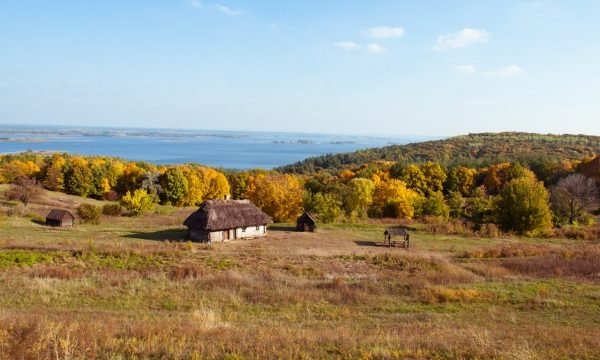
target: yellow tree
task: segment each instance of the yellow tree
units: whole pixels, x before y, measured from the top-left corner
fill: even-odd
[[[188,165],[186,165],[181,167],[181,171],[187,180],[187,192],[183,195],[182,202],[182,206],[196,206],[202,203],[206,192],[208,188],[208,184],[202,180],[199,174],[199,169]]]
[[[221,199],[230,194],[230,186],[228,181],[224,174],[216,170],[211,168],[201,167],[199,170],[199,174],[201,179],[206,185],[206,191],[204,194],[204,200]]]
[[[418,166],[414,164],[410,164],[405,168],[404,173],[402,179],[405,183],[407,187],[423,195],[426,191],[427,187],[427,183],[424,175],[422,171]]]
[[[414,205],[419,198],[419,194],[411,189],[407,188],[406,183],[400,180],[393,179],[386,182],[379,183],[375,188],[373,195],[373,206],[378,214],[389,216],[394,216],[400,218],[413,218],[415,210]]]
[[[291,175],[273,174],[260,174],[249,177],[245,197],[253,202],[266,213],[272,217],[275,222],[290,221],[294,220],[299,214],[301,209],[303,190],[297,178]]]
[[[48,189],[52,191],[64,191],[64,174],[66,162],[65,158],[59,154],[55,154],[49,159],[49,163],[46,168],[46,173],[43,180],[43,185]]]
[[[428,196],[443,190],[443,185],[447,177],[447,175],[443,168],[437,163],[429,161],[421,166],[421,170],[424,176],[425,184],[425,192]]]
[[[13,160],[3,165],[0,169],[0,172],[3,182],[10,183],[17,181],[15,180],[37,177],[40,172],[40,168],[37,164],[30,160],[26,161],[17,160]]]

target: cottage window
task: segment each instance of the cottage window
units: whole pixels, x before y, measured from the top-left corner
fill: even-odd
[[[242,232],[246,232],[246,228],[247,229],[245,226],[243,229],[242,227]]]
[[[259,231],[260,230],[260,226],[256,226],[256,230]]]

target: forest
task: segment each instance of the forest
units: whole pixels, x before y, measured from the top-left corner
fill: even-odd
[[[518,162],[534,166],[538,163],[543,162],[564,160],[577,160],[598,154],[600,150],[600,137],[585,135],[550,135],[515,132],[505,132],[503,133],[485,133],[464,135],[441,140],[413,143],[406,145],[395,145],[379,148],[360,150],[352,153],[332,154],[309,158],[299,162],[278,168],[281,172],[306,174],[317,172],[324,169],[329,170],[339,170],[349,166],[361,165],[379,160],[399,162],[406,164],[411,163],[423,163],[429,161],[439,162],[442,166],[451,167],[460,165],[471,167],[481,167],[504,162]]]
[[[550,236],[558,232],[562,235],[587,238],[600,236],[600,232],[594,224],[600,204],[600,157],[593,156],[592,137],[548,137],[544,135],[529,143],[524,140],[527,135],[519,134],[510,142],[505,134],[499,134],[496,142],[491,142],[489,135],[471,135],[451,141],[457,146],[443,145],[448,153],[455,154],[462,144],[480,139],[480,152],[488,154],[472,158],[487,162],[499,154],[501,148],[529,149],[547,155],[530,161],[501,161],[484,165],[457,165],[444,157],[433,160],[409,162],[416,154],[414,147],[404,160],[372,160],[363,163],[299,174],[263,170],[237,171],[215,169],[196,164],[172,165],[167,166],[105,157],[85,157],[60,153],[51,154],[25,153],[0,156],[0,183],[13,184],[4,196],[11,200],[20,200],[24,206],[41,188],[79,196],[111,201],[115,204],[98,211],[136,216],[152,210],[158,204],[185,207],[197,206],[208,199],[222,199],[228,196],[238,199],[249,199],[278,222],[291,222],[305,210],[311,212],[321,223],[344,222],[360,222],[369,219],[395,218],[406,224],[416,220],[432,224],[433,231],[494,236],[504,233],[533,236]],[[437,151],[431,142],[420,145],[431,150],[422,152],[421,160],[432,158]]]

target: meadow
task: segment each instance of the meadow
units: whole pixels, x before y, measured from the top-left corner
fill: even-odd
[[[104,217],[100,225],[77,224],[73,229],[49,229],[40,223],[51,206],[74,208],[81,201],[101,203],[50,192],[48,196],[15,214],[16,203],[2,201],[0,223],[0,359],[85,359],[149,359],[342,358],[379,359],[408,358],[422,359],[481,358],[523,359],[569,358],[600,358],[600,245],[598,241],[509,237],[491,238],[454,236],[428,233],[421,224],[414,224],[410,249],[382,247],[383,231],[390,221],[324,225],[315,233],[293,233],[291,224],[271,225],[267,238],[206,245],[184,241],[185,228],[180,224],[193,209],[160,207],[156,212],[139,217]]]

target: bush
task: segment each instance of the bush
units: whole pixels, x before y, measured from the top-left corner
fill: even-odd
[[[6,213],[7,213],[8,216],[15,217],[22,217],[25,213],[25,208],[23,204],[20,203],[15,206],[9,208]]]
[[[83,223],[96,224],[100,224],[101,210],[100,208],[93,205],[84,203],[77,208],[78,214],[80,218]]]
[[[118,198],[118,193],[115,191],[107,191],[109,192],[105,192],[103,195],[104,200],[109,201],[116,201]]]
[[[121,205],[125,207],[128,211],[130,215],[135,216],[140,216],[145,212],[153,209],[154,207],[153,197],[144,190],[139,189],[135,190],[133,194],[128,191],[125,196],[121,199]]]
[[[122,208],[119,204],[115,203],[113,204],[105,204],[102,208],[102,213],[103,215],[112,216],[120,216],[122,213]]]

